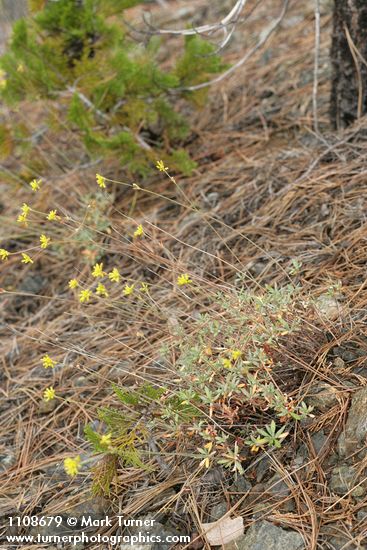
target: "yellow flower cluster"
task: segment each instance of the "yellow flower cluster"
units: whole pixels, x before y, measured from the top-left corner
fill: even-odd
[[[106,188],[105,178],[99,174],[96,174],[96,181],[99,187],[103,189]]]
[[[192,283],[192,281],[187,273],[185,273],[180,275],[179,275],[177,279],[177,284],[180,286],[184,286]]]
[[[7,260],[9,256],[9,252],[6,249],[0,248],[0,257],[2,261],[3,259],[3,261]]]
[[[140,237],[144,235],[144,230],[142,224],[139,224],[137,228],[134,233],[134,237]]]
[[[41,248],[43,249],[47,248],[47,247],[50,243],[51,239],[48,237],[45,236],[47,235],[42,234],[40,237]]]
[[[30,207],[25,203],[24,202],[21,208],[21,213],[18,217],[17,220],[19,223],[23,223],[27,224],[28,219],[27,218],[30,211]]]
[[[80,456],[78,456],[74,458],[66,458],[64,461],[64,468],[66,473],[71,477],[72,477],[76,476],[79,472],[81,465],[81,460]]]
[[[135,285],[134,284],[130,285],[126,284],[123,290],[123,295],[126,296],[127,296],[133,293]]]
[[[91,275],[96,278],[102,278],[107,276],[111,282],[118,283],[121,281],[121,275],[117,267],[115,267],[107,274],[103,269],[103,263],[101,262],[95,264],[92,269]],[[84,289],[79,291],[79,299],[80,303],[88,303],[92,296],[92,289]],[[98,296],[105,298],[109,297],[109,293],[106,287],[102,282],[98,282],[95,292]],[[133,293],[136,285],[133,283],[126,283],[122,291],[123,296],[128,296]],[[68,282],[69,289],[73,290],[79,287],[79,281],[75,278],[71,278]],[[148,284],[142,281],[138,290],[142,293],[148,293],[149,289]]]
[[[59,219],[59,216],[57,214],[57,210],[50,210],[47,216],[47,220],[49,221],[53,221]]]
[[[103,263],[97,263],[93,266],[92,275],[92,276],[96,278],[103,277],[107,274],[103,271]]]
[[[24,253],[22,253],[22,258],[21,262],[26,264],[30,263],[34,263],[30,256],[28,254]]]
[[[108,293],[105,286],[101,283],[100,282],[97,286],[96,290],[96,294],[102,297],[108,297]]]
[[[79,284],[76,278],[69,280],[68,285],[70,289],[76,289],[79,285]]]
[[[168,170],[168,166],[167,168],[162,160],[158,160],[156,164],[156,168],[160,171],[162,172],[166,172]]]
[[[30,182],[29,186],[30,184],[31,189],[35,192],[39,190],[41,185],[41,180],[38,180],[34,179]]]
[[[116,267],[112,269],[112,270],[108,275],[109,279],[113,282],[119,283],[121,278],[120,274],[117,268]]]
[[[42,364],[44,368],[54,368],[57,363],[47,354],[42,357]]]
[[[80,303],[86,303],[90,300],[92,293],[89,289],[84,289],[86,290],[81,290],[81,291],[79,295],[79,299]]]
[[[111,444],[111,439],[112,435],[113,434],[110,433],[102,435],[99,442],[101,446],[109,447]]]
[[[43,398],[45,402],[47,402],[54,399],[56,394],[54,389],[51,385],[50,387],[45,389],[44,391]]]

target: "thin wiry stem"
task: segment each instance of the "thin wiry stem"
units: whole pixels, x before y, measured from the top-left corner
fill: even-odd
[[[314,129],[317,134],[319,133],[318,112],[318,75],[319,67],[320,45],[320,0],[315,0],[315,40],[314,63],[314,69],[313,92],[312,98],[313,106],[313,117]]]

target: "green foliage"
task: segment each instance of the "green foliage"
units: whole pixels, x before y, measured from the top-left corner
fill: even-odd
[[[289,285],[281,289],[270,285],[261,293],[250,292],[243,288],[217,293],[208,307],[209,313],[190,320],[190,325],[177,327],[175,341],[172,349],[166,348],[167,355],[176,354],[177,371],[173,388],[158,388],[147,383],[133,389],[113,386],[114,391],[125,412],[114,409],[104,409],[102,417],[116,436],[122,431],[126,435],[127,421],[133,426],[141,426],[142,417],[146,429],[159,438],[160,429],[172,435],[191,433],[184,441],[184,449],[194,451],[202,466],[208,467],[215,462],[237,474],[243,473],[242,463],[244,446],[250,446],[253,452],[268,447],[280,448],[292,423],[310,416],[312,408],[301,402],[294,402],[282,389],[281,375],[283,364],[276,356],[280,340],[299,330],[298,288]],[[90,441],[98,446],[98,440],[90,436]]]
[[[171,70],[162,70],[157,60],[161,42],[155,36],[144,46],[133,41],[125,32],[125,26],[121,16],[127,8],[140,3],[136,1],[116,0],[60,0],[56,2],[32,2],[32,16],[15,22],[9,49],[0,59],[0,68],[6,73],[6,80],[1,92],[2,98],[11,105],[27,98],[55,102],[62,126],[78,133],[92,156],[103,154],[118,156],[125,167],[132,172],[145,175],[150,165],[162,156],[172,159],[172,167],[188,175],[195,165],[178,146],[189,132],[188,124],[175,109],[171,97],[174,89],[176,98],[181,87],[205,81],[210,74],[220,71],[223,67],[211,44],[196,36],[187,38],[182,56]],[[163,143],[167,151],[163,156]],[[107,17],[116,14],[112,21]],[[198,97],[191,96],[197,103]]]

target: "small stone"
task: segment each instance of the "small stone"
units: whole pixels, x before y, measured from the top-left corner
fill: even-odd
[[[269,458],[265,457],[265,458],[261,460],[256,468],[256,479],[257,483],[260,483],[269,472],[270,460]]]
[[[45,414],[53,412],[54,410],[57,406],[58,402],[56,399],[53,399],[49,401],[43,401],[45,400],[40,401],[38,410],[40,414]]]
[[[73,385],[76,387],[82,387],[88,384],[89,382],[87,378],[88,377],[83,376],[79,376],[74,380]]]
[[[341,307],[338,301],[335,297],[323,294],[316,299],[315,304],[316,310],[320,316],[329,320],[336,320],[340,315]]]
[[[319,455],[325,444],[327,440],[327,437],[322,429],[320,431],[313,434],[312,434],[311,438],[316,455]]]
[[[268,487],[267,491],[274,495],[274,496],[283,497],[287,496],[290,494],[290,490],[287,484],[286,483],[278,473],[276,473],[267,483]]]
[[[336,358],[333,362],[334,367],[337,369],[344,369],[345,367],[345,361],[340,357],[336,357]]]
[[[346,465],[341,465],[333,468],[329,485],[330,489],[335,493],[339,495],[343,495],[352,489],[355,484],[356,472],[354,468],[350,466]]]
[[[318,383],[311,388],[309,397],[308,398],[308,405],[312,406],[316,409],[322,412],[326,412],[338,403],[338,392],[334,387],[329,384],[323,383]]]
[[[228,510],[228,506],[227,503],[223,501],[219,503],[214,506],[213,507],[210,513],[210,520],[214,522],[217,521],[226,514]]]
[[[251,491],[252,487],[251,483],[243,476],[238,476],[235,480],[229,487],[229,491],[242,494]]]
[[[223,546],[223,550],[295,550],[301,550],[305,549],[305,542],[302,536],[294,530],[288,531],[269,522],[264,520],[256,523],[251,526],[243,537],[226,545]]]

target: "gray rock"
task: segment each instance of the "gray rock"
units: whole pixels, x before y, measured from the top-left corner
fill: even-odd
[[[355,452],[358,448],[362,448],[367,434],[367,387],[365,387],[354,394],[345,427],[344,433],[342,433],[338,440],[338,454],[342,457],[344,457]]]
[[[260,483],[269,472],[270,460],[269,458],[265,457],[265,458],[261,460],[258,464],[256,468],[256,479],[257,483]]]
[[[287,496],[290,494],[290,490],[288,486],[281,476],[277,473],[267,482],[268,487],[267,491],[274,495],[274,496],[283,497]]]
[[[324,383],[318,383],[311,388],[310,393],[307,404],[312,406],[316,409],[322,412],[326,412],[338,403],[338,393],[332,385]]]
[[[229,491],[243,494],[244,493],[251,491],[252,487],[251,483],[243,476],[238,476],[236,480],[229,486]]]
[[[224,501],[213,506],[213,507],[210,513],[210,520],[213,522],[217,521],[226,514],[228,510],[228,506],[226,502]]]
[[[327,437],[322,429],[320,431],[313,434],[312,434],[311,438],[314,448],[316,455],[320,454],[320,452],[323,448],[327,440]]]
[[[332,471],[331,479],[329,485],[330,489],[334,492],[339,495],[343,495],[352,490],[351,494],[355,497],[361,497],[366,493],[364,485],[359,485],[358,485],[358,481],[356,469],[351,466],[346,465],[342,465],[334,468]],[[359,486],[355,487],[357,485]]]
[[[222,547],[225,550],[295,550],[301,550],[305,549],[305,542],[302,536],[297,531],[288,531],[269,522],[264,520],[256,523],[251,526],[243,537]]]

